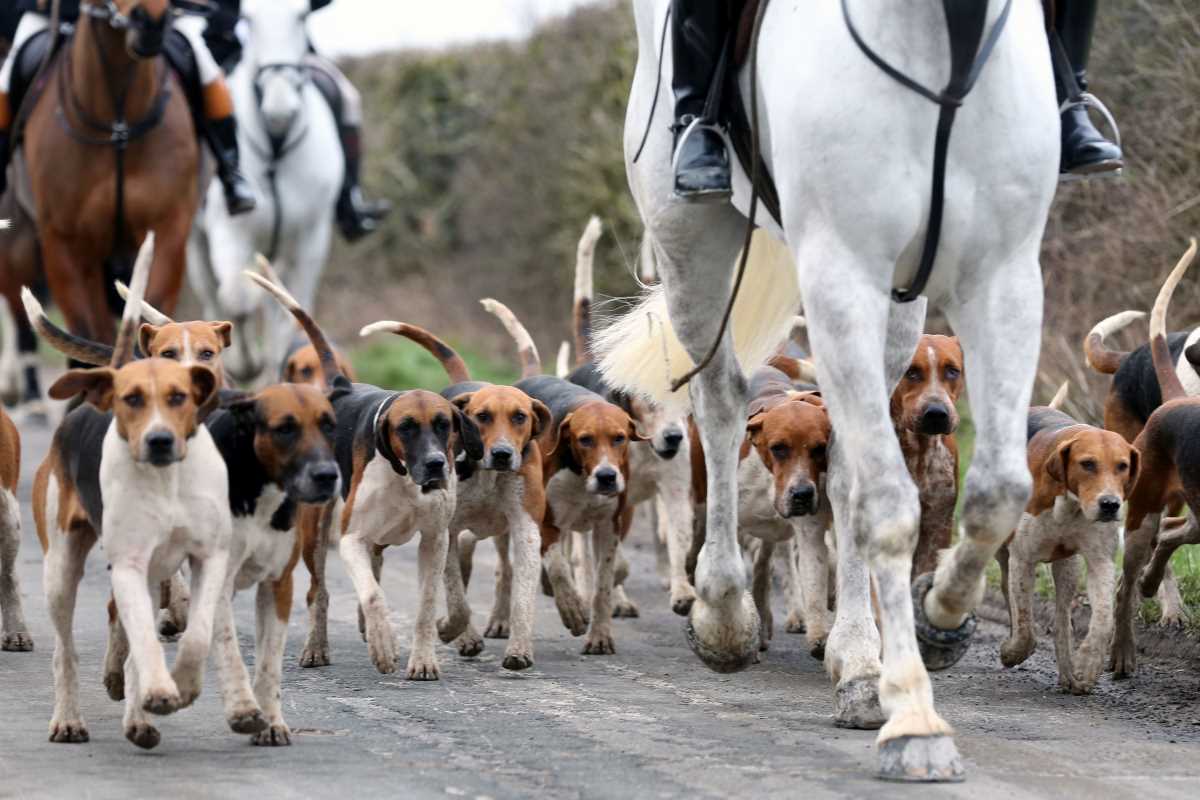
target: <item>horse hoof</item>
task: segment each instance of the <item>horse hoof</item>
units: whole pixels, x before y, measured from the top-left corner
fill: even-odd
[[[731,673],[743,670],[758,661],[759,637],[756,631],[743,643],[731,650],[719,649],[708,645],[698,636],[690,618],[685,627],[685,633],[689,646],[698,658],[713,671],[720,673]]]
[[[968,650],[977,626],[977,619],[974,613],[970,614],[958,628],[951,630],[940,629],[932,625],[926,617],[924,609],[924,600],[933,583],[933,573],[925,573],[917,578],[912,587],[915,628],[918,647],[927,670],[938,671],[946,669],[957,663]]]
[[[834,723],[836,727],[865,730],[874,730],[880,728],[887,719],[880,705],[878,691],[878,677],[877,677],[858,678],[840,684],[835,691],[835,708]]]
[[[879,777],[884,780],[903,782],[962,782],[965,778],[965,770],[958,752],[951,737],[942,735],[929,736],[905,736],[879,743]]]

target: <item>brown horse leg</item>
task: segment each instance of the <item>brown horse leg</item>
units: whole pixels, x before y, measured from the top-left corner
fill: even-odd
[[[99,266],[103,257],[94,254],[91,258],[75,252],[70,244],[48,231],[43,238],[43,255],[46,278],[52,296],[62,312],[68,329],[73,333],[93,340],[111,344],[115,337],[114,324],[107,304],[103,270]]]

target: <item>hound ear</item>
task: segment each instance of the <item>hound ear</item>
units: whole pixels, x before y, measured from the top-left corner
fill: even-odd
[[[552,417],[548,408],[545,404],[538,400],[531,398],[533,414],[533,421],[531,439],[537,439],[551,430],[552,421]]]
[[[1070,460],[1070,451],[1074,440],[1072,439],[1063,444],[1047,457],[1045,464],[1046,472],[1058,482],[1066,484]]]
[[[283,371],[281,378],[282,382],[287,383],[296,383],[296,363],[293,355],[285,360]]]
[[[234,421],[235,427],[239,432],[253,435],[253,431],[257,423],[256,413],[257,407],[257,396],[241,391],[218,391],[219,407],[228,411]]]
[[[630,416],[629,423],[629,440],[632,442],[642,442],[649,441],[652,437],[645,434],[640,427],[636,418]]]
[[[223,348],[229,348],[232,343],[232,333],[233,323],[228,321],[211,322],[210,324],[214,332],[220,340]]]
[[[114,387],[115,372],[110,367],[70,370],[60,377],[48,390],[48,394],[52,399],[68,400],[83,392],[86,401],[102,411],[111,410]]]
[[[544,457],[548,457],[557,451],[569,440],[570,427],[573,414],[567,414],[556,428],[549,424],[544,432],[540,448]]]
[[[747,432],[747,438],[752,446],[757,446],[762,429],[764,413],[757,413],[748,420],[746,428]]]
[[[1140,452],[1135,448],[1130,446],[1130,466],[1125,489],[1127,498],[1135,485],[1139,471],[1140,465]]]
[[[478,427],[474,421],[459,409],[455,408],[453,414],[454,428],[468,457],[474,460],[481,460],[484,455],[484,448],[482,438]]]
[[[396,452],[392,444],[392,428],[390,420],[385,411],[378,423],[376,430],[375,444],[377,450],[389,463],[397,474],[402,476],[407,475],[408,471],[401,458]]]
[[[475,393],[476,392],[467,392],[456,396],[450,401],[455,407],[461,411],[464,411],[469,404]]]
[[[197,407],[198,418],[202,420],[213,410],[217,407],[219,400],[216,375],[210,368],[199,365],[193,365],[190,370],[193,399]]]
[[[149,357],[149,347],[154,337],[160,331],[159,327],[148,323],[144,323],[139,327],[138,336],[138,349],[142,356]]]

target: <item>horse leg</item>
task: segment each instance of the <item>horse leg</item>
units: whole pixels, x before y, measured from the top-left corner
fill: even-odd
[[[116,333],[106,300],[107,294],[102,270],[73,251],[69,244],[48,231],[43,241],[45,272],[51,295],[62,312],[68,330],[77,335],[104,343],[112,343]]]
[[[168,315],[172,315],[176,308],[183,285],[186,262],[186,248],[191,219],[191,215],[177,215],[180,217],[156,230],[154,258],[145,295],[148,302]]]

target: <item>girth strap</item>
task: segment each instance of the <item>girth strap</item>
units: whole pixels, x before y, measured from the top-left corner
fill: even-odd
[[[853,40],[866,56],[887,75],[940,107],[935,139],[930,208],[930,215],[917,272],[911,285],[905,289],[893,289],[892,297],[895,302],[911,302],[921,295],[931,274],[937,254],[943,218],[946,162],[950,135],[957,110],[973,87],[984,65],[990,56],[1008,20],[1012,0],[1007,0],[991,31],[984,39],[988,3],[971,0],[943,0],[951,53],[951,73],[948,83],[941,92],[932,91],[888,63],[865,42],[851,19],[847,0],[841,0],[844,21]]]

